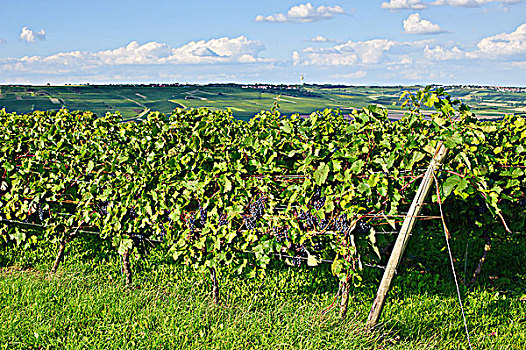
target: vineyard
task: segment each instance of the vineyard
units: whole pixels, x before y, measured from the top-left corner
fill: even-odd
[[[394,123],[387,118],[387,110],[376,106],[365,107],[347,116],[336,110],[319,111],[306,118],[297,115],[283,117],[277,105],[247,121],[235,120],[230,111],[211,111],[205,108],[187,110],[177,109],[169,116],[152,111],[144,121],[124,123],[118,112],[97,118],[90,112],[52,111],[22,115],[0,111],[0,220],[0,245],[23,245],[38,239],[59,246],[52,272],[56,271],[70,243],[85,236],[96,235],[111,243],[121,256],[126,285],[133,283],[130,256],[145,256],[149,249],[158,249],[173,258],[175,264],[187,265],[210,276],[214,302],[221,302],[219,273],[226,271],[253,278],[260,278],[276,267],[275,260],[294,268],[329,264],[342,295],[341,317],[345,316],[348,295],[352,289],[360,287],[364,270],[377,267],[385,262],[426,171],[438,148],[442,145],[448,150],[433,176],[434,182],[418,216],[417,230],[421,236],[437,231],[448,239],[471,238],[486,242],[477,267],[463,283],[468,286],[475,283],[494,240],[512,240],[526,233],[526,120],[514,115],[498,121],[478,121],[469,108],[440,89],[425,88],[417,93],[403,95],[406,114]],[[433,114],[422,114],[422,108],[433,109]]]

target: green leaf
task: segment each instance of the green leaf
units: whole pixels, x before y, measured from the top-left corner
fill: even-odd
[[[365,164],[363,160],[362,161],[361,159],[354,162],[351,167],[351,171],[356,174],[358,174],[361,172],[364,165]]]
[[[457,185],[461,182],[461,178],[460,177],[456,175],[451,175],[453,176],[448,177],[442,186],[444,198],[450,195],[450,194]]]
[[[91,159],[88,163],[86,171],[87,174],[91,173],[94,168],[94,163]]]
[[[317,169],[314,174],[314,178],[317,185],[319,186],[323,184],[326,180],[329,172],[329,168],[327,164],[323,163],[320,163],[320,165]]]

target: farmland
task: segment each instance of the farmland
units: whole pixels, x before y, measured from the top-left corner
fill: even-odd
[[[376,104],[389,108],[390,118],[397,118],[403,113],[399,99],[403,91],[416,91],[419,87],[402,87],[307,85],[249,85],[227,84],[192,85],[173,85],[153,84],[151,85],[76,85],[54,86],[0,86],[0,109],[5,108],[7,112],[28,113],[37,110],[57,110],[63,108],[71,110],[89,110],[100,116],[108,112],[119,111],[125,119],[136,118],[145,114],[148,109],[168,114],[177,107],[186,108],[206,107],[214,111],[229,108],[237,119],[249,119],[261,111],[270,109],[278,98],[281,114],[289,115],[295,113],[307,115],[315,111],[327,108],[338,109],[347,114],[354,109],[372,104]],[[489,118],[502,117],[506,114],[526,114],[526,94],[524,88],[506,88],[471,86],[465,87],[456,86],[445,88],[452,96],[471,106],[473,112],[480,118]]]

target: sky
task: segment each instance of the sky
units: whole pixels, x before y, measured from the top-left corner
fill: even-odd
[[[0,84],[48,84],[175,83],[248,83],[299,84],[303,74],[305,83],[359,85],[465,84],[526,86],[526,0],[325,0],[321,1],[185,0],[126,0],[0,0]]]

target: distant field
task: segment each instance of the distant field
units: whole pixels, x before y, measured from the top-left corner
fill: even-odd
[[[273,85],[246,86],[230,84],[220,85],[210,85],[151,86],[145,85],[92,85],[40,86],[0,86],[0,109],[5,108],[8,112],[27,113],[37,110],[53,110],[64,108],[71,110],[90,110],[98,115],[118,111],[127,119],[138,117],[148,110],[157,111],[168,114],[177,107],[186,108],[206,107],[213,110],[230,108],[236,118],[249,119],[263,110],[269,110],[279,98],[280,112],[286,115],[297,113],[307,115],[314,111],[329,108],[338,109],[347,114],[353,109],[373,104],[381,105],[387,108],[392,117],[400,116],[403,112],[399,98],[403,90],[415,91],[419,87],[371,87],[367,86]],[[526,114],[526,93],[522,91],[501,91],[495,88],[468,87],[470,88],[451,87],[446,89],[454,98],[458,98],[472,107],[473,111],[481,118],[501,117],[507,114]]]

